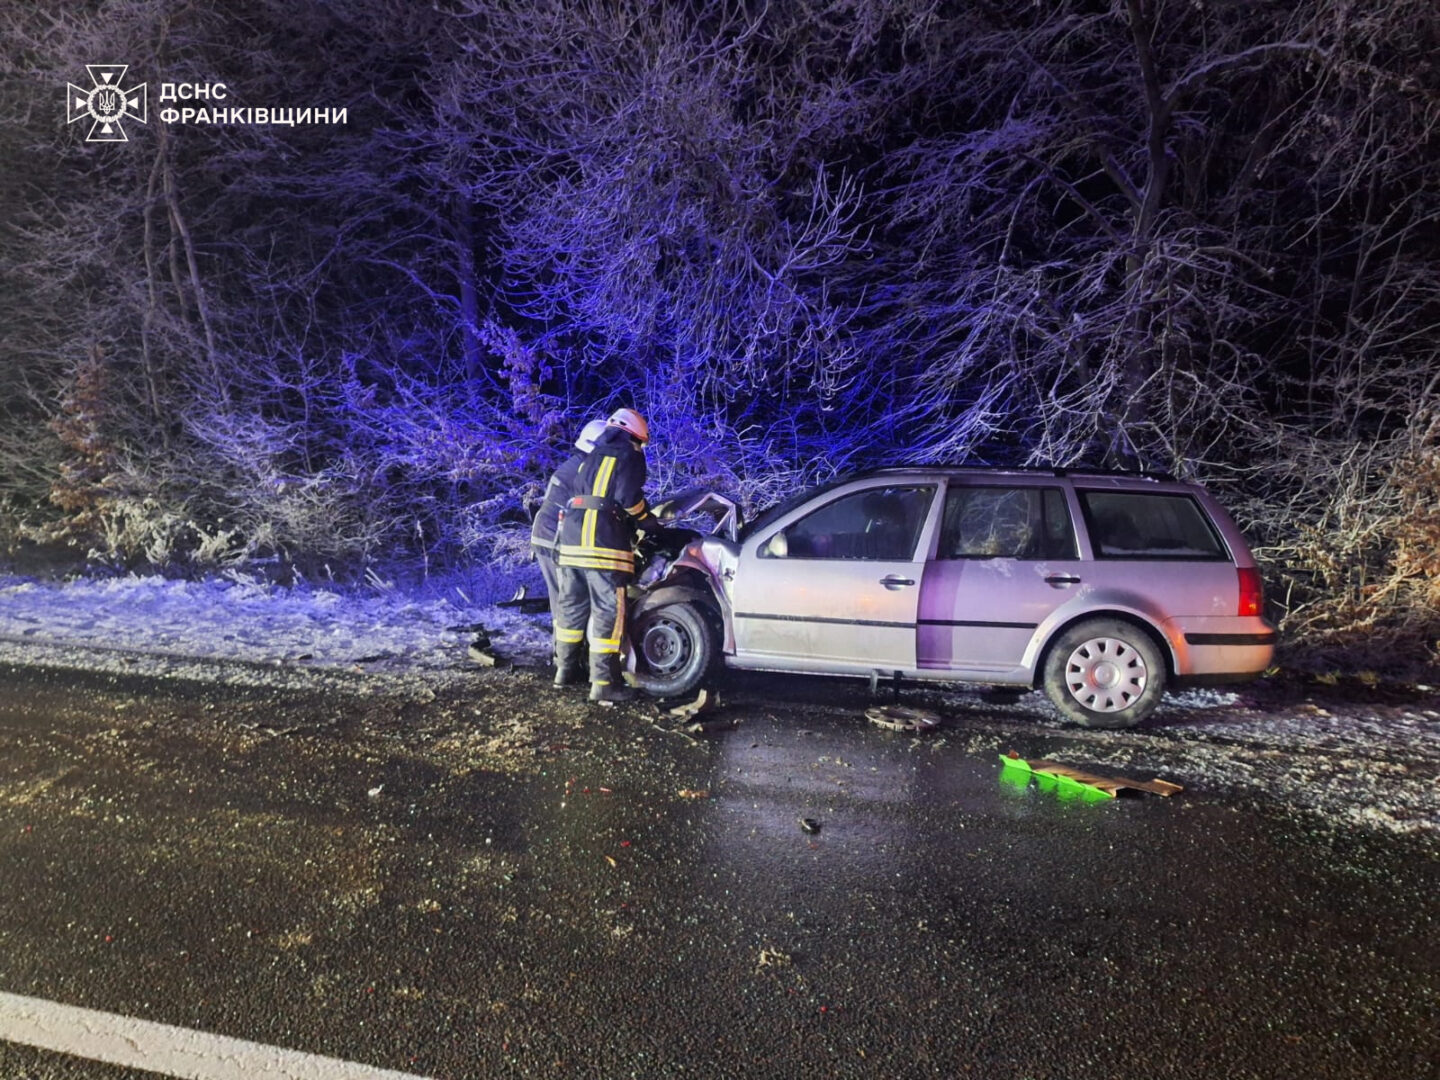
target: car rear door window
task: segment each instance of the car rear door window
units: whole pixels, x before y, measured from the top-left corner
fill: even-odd
[[[947,495],[938,555],[943,559],[990,558],[1037,559],[1075,559],[1077,555],[1074,531],[1064,495],[1060,489],[1029,486],[960,486],[952,484]]]
[[[1097,557],[1211,560],[1228,558],[1223,543],[1201,508],[1191,496],[1180,494],[1097,491],[1080,491],[1079,495],[1090,531],[1092,546]]]
[[[829,502],[791,525],[765,545],[760,554],[764,557],[835,559],[864,559],[882,561],[908,561],[912,559],[935,491],[934,486],[887,486],[848,493]]]

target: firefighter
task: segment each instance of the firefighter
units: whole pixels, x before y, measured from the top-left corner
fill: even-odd
[[[605,430],[606,420],[594,419],[584,426],[574,444],[574,452],[549,478],[542,501],[532,522],[531,545],[546,587],[552,619],[552,653],[557,665],[556,686],[562,686],[559,669],[559,649],[554,643],[561,623],[560,610],[561,589],[555,552],[560,514],[565,502],[573,492],[575,480],[581,463],[594,447],[596,438]]]
[[[626,586],[634,579],[636,531],[654,522],[642,492],[647,476],[644,449],[650,435],[646,419],[633,409],[621,408],[607,418],[606,427],[579,468],[575,486],[561,516],[557,559],[561,572],[561,610],[556,632],[557,686],[579,681],[583,671],[579,647],[588,640],[590,700],[606,706],[631,699],[632,693],[622,680],[620,656],[625,633]]]

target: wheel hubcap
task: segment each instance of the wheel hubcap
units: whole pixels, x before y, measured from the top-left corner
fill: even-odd
[[[1074,649],[1066,663],[1066,685],[1070,693],[1079,704],[1094,712],[1117,712],[1134,704],[1143,693],[1148,682],[1148,668],[1142,655],[1125,641],[1106,636],[1085,641]]]
[[[689,652],[689,640],[683,629],[667,621],[658,621],[645,628],[641,643],[641,653],[648,667],[657,673],[667,673],[683,667]]]

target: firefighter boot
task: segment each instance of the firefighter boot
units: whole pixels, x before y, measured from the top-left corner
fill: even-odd
[[[583,646],[562,644],[556,647],[555,661],[556,667],[553,686],[557,688],[583,684],[586,680],[586,667]]]
[[[621,677],[621,666],[617,655],[611,654],[605,658],[603,676],[596,678],[597,672],[593,671],[589,697],[590,702],[608,706],[631,701],[634,697],[634,692]]]
[[[604,706],[612,706],[616,704],[629,702],[634,699],[634,691],[628,686],[622,683],[592,683],[590,688],[589,701]]]

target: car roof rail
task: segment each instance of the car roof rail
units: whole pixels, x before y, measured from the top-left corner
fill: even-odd
[[[875,471],[881,472],[935,469],[960,469],[984,472],[1030,473],[1064,478],[1078,476],[1136,478],[1168,482],[1174,482],[1178,479],[1168,471],[1147,469],[1135,470],[1082,466],[1057,467],[1053,466],[1019,466],[966,463],[940,463],[926,465],[890,466]]]
[[[1080,466],[1058,467],[1051,470],[1057,476],[1073,476],[1077,475],[1153,479],[1159,481],[1176,481],[1176,477],[1168,471],[1148,469],[1133,470],[1110,468],[1096,468]]]

